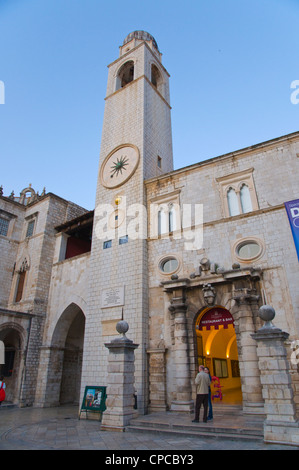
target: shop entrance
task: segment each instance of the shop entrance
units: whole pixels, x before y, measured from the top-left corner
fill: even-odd
[[[209,368],[211,376],[216,378],[212,382],[211,391],[214,403],[218,402],[229,404],[242,404],[242,399],[241,384],[236,337],[233,318],[229,311],[219,305],[214,307],[204,309],[199,315],[196,321],[195,327],[197,342],[197,347],[198,365],[202,364]]]

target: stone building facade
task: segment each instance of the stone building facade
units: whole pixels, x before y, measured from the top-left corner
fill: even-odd
[[[20,405],[51,406],[66,403],[81,403],[86,385],[107,385],[108,344],[116,335],[115,325],[122,319],[128,321],[130,337],[138,347],[135,352],[135,384],[138,410],[140,414],[159,410],[192,411],[195,397],[194,379],[199,363],[208,365],[212,374],[221,380],[224,403],[243,403],[243,411],[250,413],[264,413],[264,408],[256,341],[252,337],[262,325],[257,310],[264,304],[271,304],[276,312],[275,325],[289,334],[289,344],[298,339],[299,325],[298,259],[284,203],[298,199],[299,132],[284,136],[183,168],[173,170],[169,76],[162,63],[162,56],[153,37],[143,31],[136,31],[126,36],[117,59],[109,65],[95,210],[88,211],[44,190],[40,196],[29,186],[17,197],[0,195],[1,247],[0,298],[0,339],[6,347],[6,363],[1,370],[5,372],[9,400]],[[295,404],[299,407],[298,365],[289,361]]]

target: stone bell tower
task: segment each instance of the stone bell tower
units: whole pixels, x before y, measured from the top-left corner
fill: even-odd
[[[90,261],[89,305],[86,323],[82,379],[82,392],[86,385],[106,385],[107,375],[107,349],[104,345],[117,335],[115,326],[122,318],[128,322],[130,338],[139,346],[136,352],[135,367],[135,384],[139,409],[141,413],[145,410],[148,382],[146,351],[148,344],[148,278],[147,255],[147,228],[144,180],[173,170],[172,142],[169,91],[169,75],[161,61],[161,54],[154,38],[146,31],[134,31],[126,37],[120,49],[119,57],[108,66],[108,76],[97,188],[92,246]]]

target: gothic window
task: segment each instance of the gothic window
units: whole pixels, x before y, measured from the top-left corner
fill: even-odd
[[[15,302],[19,302],[21,301],[23,297],[25,284],[26,276],[26,272],[28,271],[29,267],[28,263],[26,258],[25,258],[18,273],[17,286],[16,293]]]
[[[175,231],[177,227],[177,213],[178,207],[171,203],[169,204],[163,204],[160,208],[158,212],[158,235],[161,235],[167,233],[171,233]]]
[[[166,195],[158,196],[151,199],[148,210],[150,215],[150,238],[155,238],[158,236],[168,236],[170,234],[176,237],[181,228],[181,214],[179,196],[181,190],[177,190]]]
[[[164,211],[161,207],[158,213],[158,235],[160,235],[164,233],[166,233],[166,216]]]
[[[117,78],[117,86],[116,88],[117,90],[124,87],[128,84],[134,80],[134,62],[132,61],[127,61],[120,69]]]
[[[237,215],[240,213],[239,208],[238,198],[236,192],[234,188],[229,188],[228,192],[227,193],[227,199],[229,211],[229,215],[232,216]]]
[[[246,184],[243,184],[240,190],[240,196],[242,212],[243,213],[251,212],[252,210],[252,205],[249,188],[248,187]]]
[[[173,205],[174,204],[170,204],[169,206],[168,219],[168,224],[169,232],[173,232],[176,228],[176,216],[175,209]]]
[[[228,175],[216,179],[220,186],[220,191],[224,215],[227,217],[248,213],[252,211],[258,210],[258,202],[253,179],[253,168],[237,173]]]
[[[15,302],[20,302],[23,296],[24,286],[25,282],[26,272],[24,271],[25,272],[20,272],[18,278],[17,290],[16,295]]]

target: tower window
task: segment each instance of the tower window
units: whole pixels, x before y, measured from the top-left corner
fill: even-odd
[[[160,86],[162,82],[161,75],[159,71],[157,66],[154,64],[152,64],[151,69],[151,82],[155,88],[157,88],[159,92],[160,90]]]
[[[157,164],[158,168],[160,168],[161,170],[162,166],[162,158],[159,156],[157,156]]]
[[[122,245],[128,243],[128,235],[126,235],[119,238],[119,245]]]
[[[132,61],[128,61],[121,67],[117,77],[117,89],[123,88],[124,87],[128,84],[134,80],[134,62]]]
[[[107,249],[112,247],[112,240],[106,240],[108,241],[104,241],[103,244],[103,249]]]

